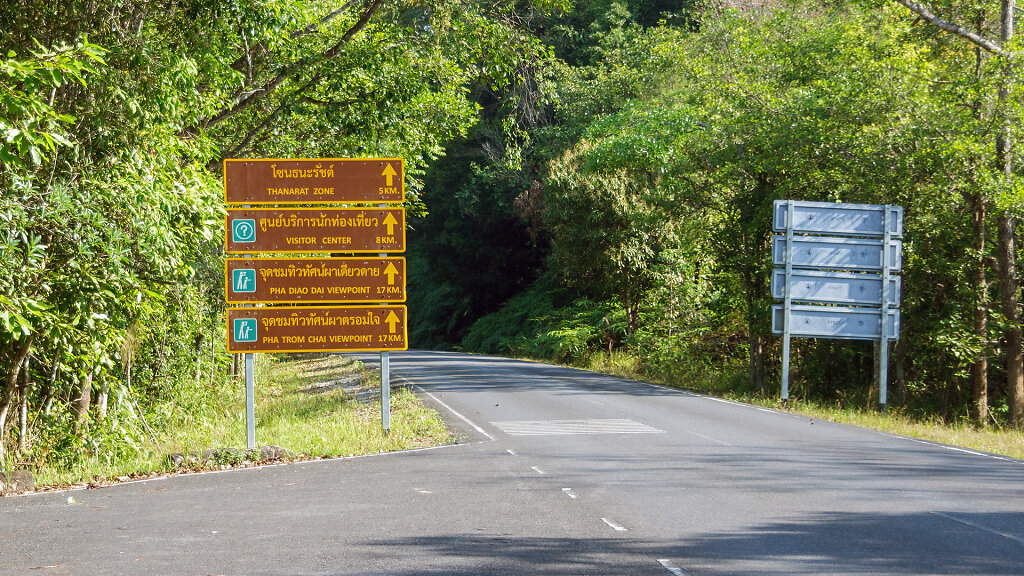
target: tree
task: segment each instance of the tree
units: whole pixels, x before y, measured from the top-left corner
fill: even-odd
[[[1019,194],[1020,184],[1013,171],[1013,125],[1018,123],[1020,101],[1011,98],[1015,85],[1017,48],[1014,42],[1014,22],[1015,0],[1001,0],[998,15],[998,42],[986,36],[984,11],[979,13],[977,31],[973,31],[951,20],[939,16],[927,6],[908,0],[895,0],[929,23],[978,47],[979,68],[983,58],[981,50],[995,57],[997,95],[993,117],[997,126],[991,164],[994,175],[993,188],[1002,205],[998,217],[998,273],[1001,292],[1001,309],[1006,322],[1004,336],[1006,348],[1005,359],[1011,423],[1017,427],[1024,427],[1024,357],[1017,282],[1015,219],[1012,206],[1018,202],[1012,195]],[[987,395],[983,385],[979,384],[975,386],[975,419],[984,426],[988,418]],[[985,199],[977,198],[976,221],[983,221]],[[979,318],[980,328],[984,327],[983,320]]]
[[[20,395],[33,395],[33,410],[50,405],[56,419],[80,420],[83,436],[103,409],[105,396],[131,385],[153,405],[174,397],[181,382],[195,382],[195,345],[224,305],[203,283],[221,274],[220,160],[228,156],[402,156],[408,160],[410,200],[417,207],[418,176],[452,138],[464,133],[477,120],[477,104],[470,98],[473,85],[508,86],[527,62],[542,55],[539,45],[519,28],[516,16],[527,8],[554,8],[559,2],[473,2],[350,0],[128,0],[71,0],[61,3],[16,0],[0,5],[6,33],[0,38],[0,125],[4,139],[0,148],[0,216],[5,224],[0,245],[0,365],[5,377],[0,398],[0,435],[24,357],[33,357],[34,386]],[[112,404],[106,414],[126,408]]]

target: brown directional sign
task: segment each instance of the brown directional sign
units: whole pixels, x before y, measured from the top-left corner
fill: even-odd
[[[407,310],[405,306],[304,306],[300,307],[253,307],[228,309],[228,353],[272,353],[318,351],[330,352],[353,351],[395,351],[408,349]]]
[[[224,161],[224,179],[225,201],[230,204],[248,204],[271,203],[276,204],[361,203],[400,203],[404,201],[404,160],[395,158],[351,159],[324,158],[320,159],[228,159]]]
[[[282,208],[278,209],[228,209],[226,217],[225,251],[230,254],[275,253],[376,253],[403,252],[405,248],[405,211],[401,208],[308,208]]]
[[[273,259],[231,258],[226,260],[225,291],[228,304],[261,303],[353,303],[376,302],[398,303],[406,301],[406,260],[400,257],[385,258],[295,258]]]

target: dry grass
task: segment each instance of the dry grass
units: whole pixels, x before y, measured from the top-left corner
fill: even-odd
[[[391,433],[382,431],[379,395],[380,373],[365,368],[361,362],[338,355],[326,354],[279,355],[257,355],[256,394],[256,446],[278,445],[295,454],[296,460],[370,454],[440,445],[453,441],[439,414],[425,406],[410,389],[391,390]],[[147,438],[141,449],[118,454],[100,451],[65,469],[43,468],[36,470],[36,486],[43,489],[109,483],[176,471],[169,458],[172,453],[191,454],[246,446],[244,379],[230,382],[195,413],[184,410],[168,423],[168,427]],[[214,467],[208,464],[197,467]]]

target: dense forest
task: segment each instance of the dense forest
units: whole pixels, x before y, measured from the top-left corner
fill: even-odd
[[[905,209],[902,326],[892,354],[890,403],[914,415],[1000,426],[1024,424],[1024,384],[1018,287],[1016,219],[1023,202],[1018,141],[1022,101],[1014,2],[843,0],[823,3],[792,0],[93,0],[10,0],[0,5],[0,221],[0,454],[5,467],[17,462],[70,463],[83,455],[143,450],[147,435],[185,411],[201,414],[209,390],[233,385],[224,340],[221,161],[247,157],[404,157],[407,164],[412,345],[570,361],[627,356],[646,374],[679,384],[768,396],[779,393],[780,341],[769,331],[771,206],[776,198],[899,205]],[[870,343],[807,339],[794,343],[792,394],[825,402],[871,406],[872,350]]]
[[[769,331],[771,206],[776,199],[901,205],[906,213],[901,333],[891,352],[889,402],[914,415],[985,424],[1023,423],[1016,220],[1021,200],[1021,180],[1015,173],[1021,95],[1012,26],[1013,3],[805,2],[577,2],[573,11],[531,21],[529,25],[556,56],[514,94],[482,97],[483,117],[467,138],[454,142],[426,174],[425,199],[431,211],[413,236],[414,284],[410,297],[420,344],[579,362],[626,353],[642,372],[669,382],[746,395],[778,396],[782,340]],[[805,338],[794,343],[793,376],[797,396],[828,404],[871,406],[878,402],[871,343]]]

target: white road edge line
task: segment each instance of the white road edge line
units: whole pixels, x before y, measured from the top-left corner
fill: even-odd
[[[947,519],[956,522],[996,535],[1024,544],[1024,538],[1018,537],[1007,533],[992,529],[976,523],[956,517],[952,515],[940,512],[930,512],[933,514]]]
[[[667,559],[659,559],[658,562],[671,573],[675,576],[689,576],[687,572],[682,569],[669,560]]]
[[[912,442],[929,446],[949,451],[967,454],[973,456],[977,456],[989,459],[1012,463],[1013,464],[1022,464],[1024,462],[1015,458],[980,452],[968,449],[927,440],[901,435],[878,431],[883,436],[890,438]]]
[[[496,441],[496,438],[442,401],[433,394],[419,387],[420,391],[428,396],[446,409],[454,415],[462,420],[472,427],[478,432],[482,434],[492,441]]]
[[[616,531],[624,532],[629,530],[621,525],[607,518],[600,518],[603,522]]]

